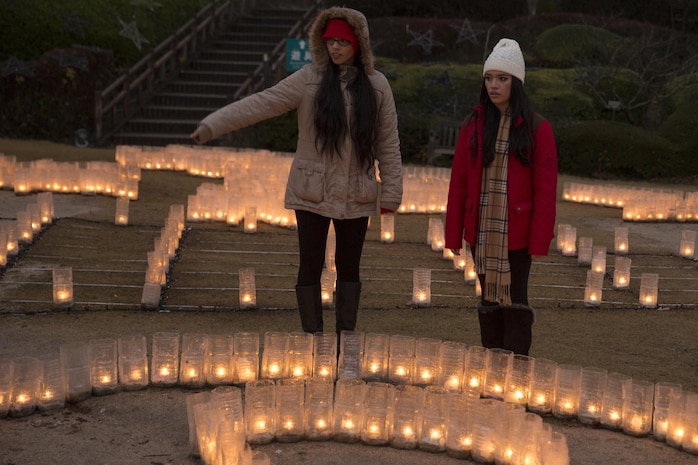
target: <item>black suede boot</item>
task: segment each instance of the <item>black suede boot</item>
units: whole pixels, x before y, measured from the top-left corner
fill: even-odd
[[[295,287],[302,328],[304,332],[314,333],[323,331],[323,312],[321,296],[321,287],[319,283],[311,285],[297,285]]]
[[[335,306],[336,318],[336,331],[338,338],[338,342],[342,330],[348,330],[353,331],[356,325],[361,291],[361,282],[356,282],[336,281],[336,302]]]
[[[527,305],[521,304],[514,304],[502,308],[504,327],[503,349],[504,348],[517,354],[528,355],[532,341],[532,327],[535,320],[535,314],[533,308]]]
[[[486,301],[480,301],[477,305],[479,322],[480,326],[481,342],[482,346],[486,348],[504,348],[504,339],[505,331],[502,307],[497,303]]]

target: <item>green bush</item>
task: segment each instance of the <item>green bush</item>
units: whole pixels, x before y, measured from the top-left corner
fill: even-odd
[[[71,137],[76,129],[94,126],[94,91],[107,85],[124,69],[131,66],[154,47],[193,17],[210,0],[169,0],[165,3],[152,0],[70,0],[58,2],[51,0],[4,1],[0,6],[0,89],[0,133],[14,137],[45,138],[59,141]],[[127,23],[134,21],[141,35],[147,40],[139,50],[131,39],[121,35],[122,27],[119,19]]]
[[[640,123],[648,109],[648,103],[652,100],[650,96],[650,86],[643,82],[643,77],[638,75],[635,71],[623,68],[615,68],[603,66],[577,68],[576,86],[583,89],[586,94],[595,97],[593,101],[599,115],[605,114],[612,119],[616,118],[635,125]],[[613,113],[608,107],[608,103],[615,100],[621,102],[622,109]]]
[[[677,150],[679,162],[675,169],[675,176],[698,176],[698,170],[698,133],[696,129],[698,126],[698,108],[694,99],[694,102],[685,103],[677,108],[661,125],[658,132],[661,136],[674,143],[678,146]]]
[[[692,103],[694,106],[698,104],[698,72],[679,76],[673,79],[667,84],[667,95],[669,95],[668,104],[668,111],[672,112],[685,103]]]
[[[608,50],[617,47],[624,39],[620,36],[602,28],[581,24],[565,24],[548,29],[540,34],[536,40],[534,48],[539,58],[544,62],[547,67],[568,68],[582,63],[587,64],[608,63]]]
[[[538,112],[548,119],[560,123],[590,119],[598,119],[601,115],[592,98],[573,84],[576,74],[573,69],[541,69],[527,72],[525,84],[526,91]]]
[[[561,173],[597,178],[644,179],[668,178],[680,175],[683,164],[680,154],[669,141],[659,135],[628,124],[614,121],[585,121],[559,127],[555,130],[559,156],[559,169]]]
[[[255,125],[257,141],[257,146],[268,150],[284,152],[295,152],[297,144],[298,135],[297,112],[292,111],[283,115],[267,120]]]
[[[169,0],[165,2],[152,0],[69,0],[57,2],[53,0],[4,1],[0,7],[0,62],[14,56],[20,60],[35,60],[50,50],[81,44],[108,50],[114,53],[117,66],[128,67],[190,19],[210,1],[206,0]],[[140,51],[132,40],[119,34],[123,29],[120,20],[126,23],[134,22],[139,32],[147,42],[142,44]]]
[[[431,64],[407,64],[381,59],[379,69],[389,77],[396,103],[403,160],[413,163],[422,163],[426,161],[430,130],[436,127],[441,120],[462,121],[478,100],[481,82],[481,65]]]

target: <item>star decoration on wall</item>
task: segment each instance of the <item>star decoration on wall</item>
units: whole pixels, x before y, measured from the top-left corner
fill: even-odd
[[[160,7],[163,5],[152,0],[131,0],[131,5],[137,7],[142,7],[147,9],[152,12],[154,12],[156,8]]]
[[[52,58],[56,60],[61,68],[66,68],[70,67],[75,69],[79,69],[85,71],[89,71],[88,58],[81,56],[75,56],[65,52],[63,49],[58,52],[54,52],[48,55]]]
[[[430,28],[426,33],[421,34],[410,30],[409,31],[413,38],[413,40],[407,44],[409,46],[416,45],[421,46],[425,54],[431,54],[433,46],[443,46],[443,43],[433,40],[433,32]]]
[[[120,17],[118,19],[122,28],[118,35],[120,35],[127,38],[131,40],[139,51],[142,49],[142,44],[150,42],[139,32],[135,19],[128,23],[124,22]]]
[[[454,30],[458,31],[459,35],[456,41],[456,44],[460,44],[468,41],[475,45],[479,45],[479,41],[477,38],[477,34],[483,32],[473,30],[472,26],[467,18],[466,18],[461,26],[457,26],[451,25]]]
[[[37,61],[20,61],[16,56],[10,56],[8,60],[0,64],[1,74],[2,77],[6,77],[17,74],[26,77],[33,77],[34,75],[33,68]]]
[[[55,14],[61,25],[61,31],[78,37],[84,40],[85,34],[85,28],[90,26],[90,22],[81,18],[81,16],[73,12],[65,13],[61,12]]]

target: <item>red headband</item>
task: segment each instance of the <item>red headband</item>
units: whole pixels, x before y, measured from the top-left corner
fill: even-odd
[[[332,37],[337,38],[344,39],[349,41],[355,53],[359,50],[358,40],[352,26],[344,19],[333,18],[328,21],[324,32],[321,39],[332,38]]]

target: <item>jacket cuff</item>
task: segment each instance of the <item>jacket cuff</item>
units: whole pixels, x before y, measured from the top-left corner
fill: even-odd
[[[199,142],[200,144],[204,144],[211,140],[213,135],[211,130],[207,125],[201,124],[198,127],[199,138]]]
[[[399,203],[391,202],[381,202],[380,207],[381,212],[383,212],[383,210],[389,210],[393,212],[397,212],[400,205]]]

